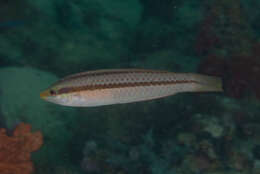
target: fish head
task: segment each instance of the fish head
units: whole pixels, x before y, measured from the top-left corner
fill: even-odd
[[[69,99],[69,95],[65,94],[59,94],[59,89],[56,87],[51,87],[49,88],[48,88],[40,93],[40,96],[42,99],[52,103],[63,105],[66,105],[67,104]]]

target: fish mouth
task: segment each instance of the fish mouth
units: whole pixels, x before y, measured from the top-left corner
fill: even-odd
[[[40,93],[40,98],[45,99],[50,95],[48,91],[49,90],[46,90]]]

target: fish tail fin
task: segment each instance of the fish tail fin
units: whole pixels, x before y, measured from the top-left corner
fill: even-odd
[[[225,91],[223,89],[223,83],[221,78],[220,77],[204,75],[197,75],[197,76],[196,80],[197,78],[199,85],[197,90],[202,92],[206,91],[205,92],[213,91],[211,92],[221,92]]]

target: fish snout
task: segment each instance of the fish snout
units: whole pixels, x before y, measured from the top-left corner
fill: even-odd
[[[45,99],[50,96],[50,92],[47,90],[43,91],[40,93],[40,98]]]

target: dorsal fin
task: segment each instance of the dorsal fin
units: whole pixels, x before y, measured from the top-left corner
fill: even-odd
[[[76,78],[83,77],[87,75],[94,75],[92,76],[97,75],[111,74],[122,73],[136,73],[140,72],[155,73],[161,72],[162,73],[169,73],[168,71],[158,70],[142,69],[101,69],[99,70],[95,70],[83,72],[78,73],[67,76],[61,79],[60,81],[68,80]]]

